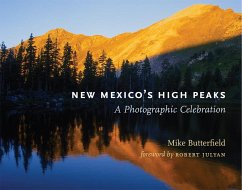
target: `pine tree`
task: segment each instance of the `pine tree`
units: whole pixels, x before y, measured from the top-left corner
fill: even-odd
[[[67,42],[65,46],[64,47],[64,51],[62,59],[63,64],[62,65],[62,69],[61,73],[63,81],[63,86],[64,90],[66,90],[70,88],[71,86],[71,73],[72,57],[72,53],[73,55],[72,49],[68,42]]]
[[[73,59],[72,74],[72,79],[73,87],[76,88],[77,86],[78,77],[77,70],[78,63],[77,62],[77,57],[76,50],[73,54]]]
[[[84,77],[83,75],[83,85],[84,89],[89,90],[93,90],[95,89],[96,75],[97,69],[97,65],[94,61],[92,57],[92,55],[88,50],[87,54],[84,64],[84,68],[85,66],[83,73]]]
[[[7,48],[4,42],[3,41],[1,45],[0,58],[0,94],[4,94],[4,89],[5,77],[6,63],[7,55],[8,53]]]
[[[15,54],[14,56],[14,51],[11,49],[10,49],[6,62],[8,69],[9,67],[8,72],[9,72],[7,82],[9,86],[8,89],[12,91],[17,89],[18,87],[18,81],[15,79],[18,79],[19,75],[19,70],[18,63],[16,61]]]
[[[29,89],[31,89],[33,86],[33,82],[34,78],[33,74],[36,58],[36,47],[34,45],[34,38],[32,33],[31,33],[26,50],[25,61],[24,73],[25,79],[26,88]]]
[[[140,85],[139,78],[139,66],[140,66],[139,62],[134,63],[136,64],[131,63],[127,60],[124,60],[121,67],[121,71],[120,76],[118,80],[118,85],[120,90],[125,91],[134,91],[138,90]]]
[[[4,88],[8,94],[9,89],[10,91],[13,84],[13,77],[12,79],[14,73],[12,73],[12,69],[14,61],[14,54],[12,50],[10,49],[5,62],[4,67]]]
[[[161,67],[161,74],[160,81],[161,79],[160,85],[161,83],[161,87],[163,90],[167,90],[169,89],[169,85],[168,83],[171,77],[171,73],[170,75],[171,71],[170,73],[172,67],[171,66],[171,65],[168,59],[165,59],[162,64]]]
[[[57,38],[53,44],[53,87],[55,90],[59,90],[60,88],[60,79],[59,81],[60,75],[60,67],[61,69],[60,62],[61,61],[58,45],[58,43]]]
[[[131,83],[132,79],[131,78],[130,68],[130,64],[128,60],[124,60],[121,67],[121,73],[119,79],[119,86],[120,90],[125,91],[126,91],[130,90],[132,86]]]
[[[81,72],[80,70],[77,77],[77,82],[79,87],[80,86],[82,82],[83,76],[82,70]]]
[[[98,65],[97,72],[98,76],[104,76],[105,69],[105,65],[107,60],[106,52],[103,50],[101,55],[98,60]]]
[[[46,75],[44,65],[45,65],[44,60],[44,54],[42,49],[41,51],[37,58],[36,63],[35,71],[37,78],[36,76],[35,83],[36,89],[40,90],[44,90],[46,87],[46,83],[45,85],[46,80],[44,79],[46,79]]]
[[[18,69],[18,74],[17,78],[18,84],[18,88],[23,88],[24,78],[23,79],[24,73],[24,55],[25,49],[23,45],[23,39],[20,44],[20,46],[17,52],[16,60]]]
[[[54,66],[54,55],[53,57],[54,50],[53,43],[50,37],[50,35],[49,34],[45,44],[43,54],[44,65],[45,71],[45,90],[47,91],[51,90],[51,85],[53,76]]]
[[[1,49],[0,56],[1,54],[0,59],[1,57],[0,62],[2,63],[6,60],[8,51],[6,46],[4,42],[3,41],[1,45]]]
[[[142,87],[143,91],[145,89],[148,89],[150,86],[151,69],[150,62],[147,56],[146,57],[142,65],[141,69],[141,73]]]
[[[104,77],[105,85],[105,90],[113,90],[115,89],[116,75],[116,71],[115,67],[111,58],[108,58],[105,65]]]
[[[141,88],[142,85],[140,80],[141,72],[142,69],[140,64],[142,63],[138,62],[135,62],[134,64],[130,64],[130,68],[131,82],[132,83],[131,86],[133,91],[137,91],[142,89]],[[143,80],[142,81],[143,83]]]

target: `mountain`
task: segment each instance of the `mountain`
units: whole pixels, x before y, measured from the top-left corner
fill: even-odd
[[[59,28],[52,30],[41,36],[35,38],[36,45],[39,51],[44,45],[49,34],[53,40],[57,37],[60,49],[64,47],[65,43],[69,42],[73,48],[77,53],[79,65],[78,64],[79,69],[83,69],[83,62],[87,51],[90,50],[93,54],[94,58],[97,58],[103,50],[114,60],[115,65],[119,67],[124,59],[128,59],[130,61],[136,61],[143,60],[147,56],[152,59],[164,54],[182,49],[201,45],[217,41],[223,41],[241,35],[241,14],[233,12],[231,9],[224,10],[217,6],[210,5],[196,4],[181,11],[148,27],[132,33],[124,33],[111,38],[108,38],[100,35],[88,36],[81,34],[74,34]]]

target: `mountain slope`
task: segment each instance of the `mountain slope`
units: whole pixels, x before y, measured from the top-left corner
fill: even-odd
[[[208,5],[194,5],[179,12],[168,18],[162,20],[148,27],[133,33],[124,33],[112,38],[108,38],[100,35],[91,36],[87,36],[80,34],[73,34],[62,29],[58,29],[52,30],[41,36],[35,38],[36,45],[39,51],[44,45],[48,35],[50,35],[53,39],[57,38],[61,50],[65,43],[69,42],[78,55],[79,68],[83,70],[83,62],[87,51],[90,50],[93,54],[94,58],[97,58],[103,50],[113,59],[116,66],[120,66],[123,59],[128,59],[131,61],[138,61],[144,59],[145,56],[151,57],[155,57],[162,54],[189,47],[191,47],[215,41],[223,41],[232,38],[241,34],[241,14],[236,13],[229,9],[228,10],[224,10],[216,6]]]

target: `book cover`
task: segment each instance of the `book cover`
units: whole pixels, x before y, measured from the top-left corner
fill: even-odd
[[[25,189],[69,189],[97,190],[101,189],[184,190],[241,190],[241,37],[242,31],[241,0],[229,1],[204,1],[124,0],[73,0],[13,1],[2,0],[1,4],[0,57],[0,190]]]

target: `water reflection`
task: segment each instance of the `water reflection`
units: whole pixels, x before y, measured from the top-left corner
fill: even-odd
[[[240,176],[238,171],[240,170],[240,148],[237,142],[240,142],[240,124],[232,121],[239,121],[239,114],[229,114],[225,116],[219,116],[177,115],[158,117],[146,117],[138,115],[126,115],[114,116],[111,110],[107,109],[101,109],[97,110],[82,110],[76,111],[54,112],[38,111],[12,114],[8,113],[1,114],[1,130],[0,153],[1,165],[5,165],[7,161],[3,159],[9,156],[14,158],[16,166],[23,167],[27,174],[31,166],[31,160],[35,161],[39,158],[42,172],[45,173],[61,160],[68,160],[73,157],[78,156],[78,160],[84,160],[83,156],[94,157],[105,155],[119,161],[127,161],[133,165],[137,166],[147,173],[164,182],[176,189],[217,189],[240,188]],[[140,158],[141,151],[149,152],[176,151],[182,151],[166,147],[167,140],[177,138],[184,139],[195,139],[226,138],[228,145],[224,150],[228,156],[226,159],[209,160],[180,158],[175,159],[161,158]],[[104,168],[107,167],[109,161],[102,163]],[[195,151],[204,151],[203,148],[196,148]],[[156,184],[150,178],[150,184]],[[209,149],[208,151],[217,151],[217,149]],[[71,165],[66,162],[65,166],[69,167]],[[124,163],[118,162],[122,167]],[[68,168],[64,171],[68,174]],[[169,188],[163,185],[162,188]],[[131,170],[132,166],[127,167]],[[138,171],[135,175],[142,172]],[[147,179],[147,176],[142,178]]]

